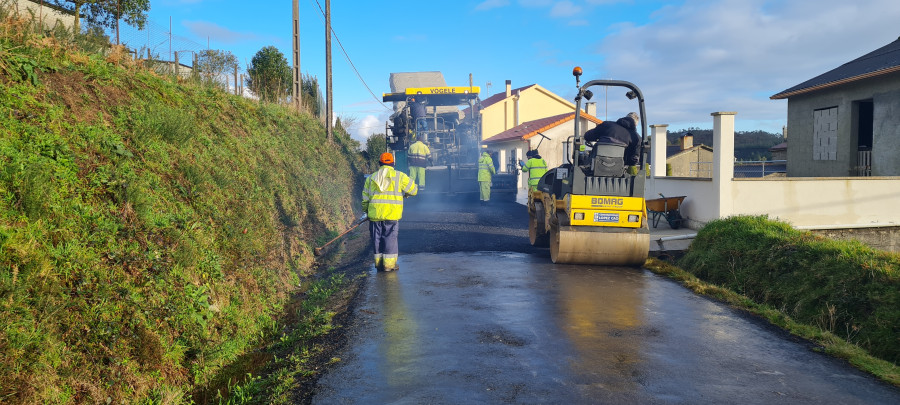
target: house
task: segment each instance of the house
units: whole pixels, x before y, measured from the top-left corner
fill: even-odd
[[[783,142],[770,148],[769,150],[772,155],[772,160],[777,161],[783,161],[787,160],[787,142]]]
[[[571,102],[545,89],[539,85],[535,84],[513,89],[510,80],[507,79],[505,92],[498,93],[482,100],[480,112],[482,119],[482,141],[527,122],[561,114],[574,112],[576,106]],[[465,113],[471,113],[468,109]]]
[[[774,95],[770,99],[788,99],[788,131],[791,135],[790,147],[786,149],[787,177],[900,176],[900,113],[900,51],[900,38],[893,42],[829,71]]]
[[[666,146],[666,170],[667,176],[676,177],[698,177],[707,178],[711,177],[711,169],[713,153],[713,149],[705,144],[693,145],[693,134],[687,132],[679,138],[679,144]],[[648,155],[648,163],[652,165],[652,153]]]
[[[658,165],[651,166],[651,175],[644,193],[646,199],[658,198],[660,194],[668,196],[687,196],[679,208],[688,228],[699,229],[710,221],[736,215],[766,215],[773,219],[785,221],[797,228],[819,232],[849,234],[881,249],[900,251],[900,213],[895,209],[896,201],[900,201],[900,177],[893,176],[837,178],[823,177],[782,177],[778,176],[742,177],[737,175],[734,162],[734,119],[737,112],[713,112],[713,153],[711,178],[671,177],[665,175],[665,168]],[[653,160],[665,160],[667,124],[650,125]],[[790,145],[794,145],[796,133],[792,133]]]
[[[552,116],[528,121],[486,139],[482,142],[489,150],[498,152],[500,167],[500,172],[510,172],[516,170],[518,160],[523,158],[527,150],[537,149],[541,155],[548,163],[548,168],[560,166],[571,153],[566,142],[572,135],[574,131],[574,112],[567,112]],[[591,114],[583,113],[581,117],[581,125],[582,133],[602,122]],[[527,176],[520,174],[519,184],[521,188],[527,188]]]

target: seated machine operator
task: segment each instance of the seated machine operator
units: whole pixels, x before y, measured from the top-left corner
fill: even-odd
[[[584,138],[586,142],[593,145],[592,156],[599,155],[618,160],[618,156],[608,156],[608,151],[624,148],[623,163],[629,166],[636,166],[639,162],[639,156],[641,139],[636,130],[640,118],[634,111],[615,121],[605,121],[585,133]],[[621,169],[616,168],[606,172],[594,166],[594,175],[600,175],[609,176],[614,175],[621,176]],[[604,146],[613,146],[608,149]],[[621,166],[620,162],[617,166]]]

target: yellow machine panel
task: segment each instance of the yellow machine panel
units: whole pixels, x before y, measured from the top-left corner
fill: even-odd
[[[572,209],[615,210],[624,210],[633,211],[644,210],[644,199],[637,197],[603,196],[585,195],[574,195],[570,194],[565,197],[569,200],[568,206]]]
[[[480,87],[476,86],[470,87],[465,87],[457,86],[455,87],[436,87],[414,88],[406,88],[404,92],[408,95],[426,94],[428,95],[435,94],[465,94],[472,93],[476,94],[480,93]]]
[[[572,210],[569,218],[571,226],[580,226],[578,225],[630,228],[641,228],[644,215],[638,211],[618,211],[596,210]]]
[[[466,102],[477,99],[480,89],[478,86],[457,86],[455,87],[438,87],[406,88],[404,92],[388,93],[383,93],[382,101],[385,102],[407,101],[410,97],[421,96],[432,106],[441,105],[447,106],[464,104]]]

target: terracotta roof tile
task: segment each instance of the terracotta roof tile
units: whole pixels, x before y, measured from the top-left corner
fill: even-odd
[[[502,132],[484,140],[483,143],[495,143],[519,139],[524,141],[536,136],[538,132],[543,132],[574,119],[575,113],[569,112],[526,122],[510,129]],[[598,125],[602,120],[590,115],[582,113],[581,116]]]

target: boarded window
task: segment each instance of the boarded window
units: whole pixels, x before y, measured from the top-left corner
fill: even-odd
[[[838,107],[832,107],[830,108],[814,110],[814,117],[813,160],[836,160],[837,128],[837,119]]]

